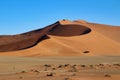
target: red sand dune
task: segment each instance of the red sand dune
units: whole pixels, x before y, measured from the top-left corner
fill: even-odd
[[[116,55],[120,55],[120,36],[119,38],[120,32],[120,26],[114,26],[99,24],[87,22],[82,20],[73,21],[64,20],[62,20],[57,22],[42,29],[36,30],[29,32],[17,35],[13,35],[9,36],[9,35],[4,36],[0,36],[0,55],[25,56],[65,56],[65,55],[67,56],[88,55],[92,56],[99,55],[109,55],[113,56]]]

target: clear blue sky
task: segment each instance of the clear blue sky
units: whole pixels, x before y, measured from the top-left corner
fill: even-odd
[[[74,20],[81,19],[86,20],[92,22],[107,24],[116,25],[120,25],[120,0],[0,0],[0,33],[1,35],[10,34],[16,34],[21,33],[32,30],[47,26],[48,25],[57,21],[58,20],[63,19],[67,19]]]

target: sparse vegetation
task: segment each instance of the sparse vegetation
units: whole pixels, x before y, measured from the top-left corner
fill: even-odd
[[[85,51],[82,53],[90,53],[90,51]]]
[[[93,68],[95,66],[91,65],[90,64],[90,68]]]
[[[45,70],[46,72],[48,68],[52,66],[48,64],[43,65],[45,66],[44,72]]]
[[[22,75],[21,77],[20,75],[19,79],[23,79]]]
[[[39,73],[39,71],[37,70],[33,71]]]
[[[71,64],[65,64],[64,66],[66,67],[70,65]]]
[[[53,76],[53,73],[49,73],[45,76]]]
[[[70,78],[64,78],[64,80],[70,80]]]
[[[68,71],[70,72],[77,72],[77,69],[72,69],[70,70]]]
[[[62,68],[64,66],[60,64],[58,67],[58,68]]]
[[[86,65],[79,65],[82,67],[86,67]]]
[[[26,73],[26,71],[21,71],[21,73]]]
[[[37,76],[40,72],[38,70],[34,70],[35,73],[37,73]]]
[[[77,66],[75,63],[73,66]]]
[[[52,68],[52,70],[56,70],[56,68]]]
[[[105,74],[104,77],[111,77],[111,75],[107,74]]]
[[[99,66],[104,66],[104,64],[99,64]]]
[[[120,64],[114,64],[112,65],[120,66]]]
[[[44,70],[45,67],[46,71],[44,71],[44,74],[45,76],[51,76],[52,77],[53,76],[54,77],[54,76],[58,76],[58,75],[71,76],[72,77],[78,76],[80,74],[78,73],[80,71],[81,68],[81,72],[82,70],[88,69],[88,70],[91,69],[92,70],[92,69],[95,69],[98,70],[101,69],[101,67],[105,67],[105,68],[108,68],[109,67],[110,68],[111,65],[111,68],[113,67],[114,69],[115,67],[119,67],[119,64],[81,64],[81,65],[78,65],[78,64],[59,64],[59,65],[49,65],[49,64],[42,65],[42,68]],[[28,71],[32,71],[32,73],[36,73],[37,75],[39,75],[40,71],[42,71],[40,70],[39,72],[39,69],[32,69]],[[106,78],[111,78],[111,75],[110,74],[104,74],[103,77],[106,77]],[[63,78],[63,80],[72,80],[74,78],[66,77],[66,78]],[[58,72],[60,71],[60,74],[58,73],[58,75],[56,75],[56,73],[55,72],[57,71]],[[61,73],[61,71],[67,72],[66,74]],[[26,73],[26,71],[21,71],[21,73]],[[23,77],[18,77],[19,79],[23,79]],[[56,70],[56,71],[53,71],[53,70]],[[69,73],[68,75],[67,73]],[[60,69],[59,69],[60,68]],[[51,71],[51,72],[50,71]]]
[[[46,67],[51,67],[51,65],[47,64],[43,65]]]

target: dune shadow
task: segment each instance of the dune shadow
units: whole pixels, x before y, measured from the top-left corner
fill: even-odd
[[[57,25],[44,28],[45,29],[40,29],[25,33],[17,35],[9,36],[10,35],[5,36],[1,36],[0,38],[1,40],[0,44],[1,44],[0,48],[1,46],[0,52],[8,52],[13,51],[22,50],[33,47],[42,41],[47,40],[45,39],[50,39],[50,37],[46,35],[62,36],[63,37],[77,36],[87,34],[91,32],[91,29],[85,26],[79,25],[70,25],[72,24],[68,25],[63,25],[57,24]]]
[[[90,33],[91,31],[91,29],[85,26],[79,25],[60,25],[58,26],[57,26],[52,29],[51,30],[48,34],[50,35],[59,36],[68,37],[72,36],[76,36]]]
[[[50,39],[50,37],[46,35],[43,36],[36,41],[33,45],[23,48],[22,48],[18,50],[22,50],[33,47],[39,43],[40,42],[47,39]]]

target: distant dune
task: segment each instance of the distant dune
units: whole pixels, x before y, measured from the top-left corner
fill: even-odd
[[[36,30],[21,34],[15,35],[1,35],[0,38],[0,55],[19,56],[79,56],[95,56],[100,55],[113,56],[120,56],[120,26],[115,26],[100,24],[92,23],[82,20],[73,21],[65,20],[61,20],[44,28]]]

